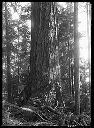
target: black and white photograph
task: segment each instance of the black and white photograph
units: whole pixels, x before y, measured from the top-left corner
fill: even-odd
[[[91,126],[91,31],[92,9],[92,4],[89,2],[2,2],[2,61],[2,126],[66,126],[70,127],[81,126]]]

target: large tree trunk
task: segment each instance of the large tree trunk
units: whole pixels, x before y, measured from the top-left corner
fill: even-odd
[[[42,92],[43,92],[43,89],[45,89],[49,83],[48,73],[49,63],[49,37],[48,35],[49,31],[50,9],[50,3],[48,2],[33,2],[32,5],[32,18],[33,26],[31,32],[31,43],[30,60],[30,81],[28,85],[28,86],[25,87],[22,93],[22,94],[26,96],[24,96],[23,104],[27,104],[25,103],[28,101],[29,97],[33,97]],[[40,93],[37,93],[38,92]]]
[[[30,53],[31,58],[30,61],[31,61],[30,65],[31,69],[31,81],[33,81],[33,88],[37,89],[41,87],[45,82],[43,84],[44,78],[45,80],[45,75],[43,74],[48,74],[49,62],[49,35],[48,37],[49,31],[49,22],[50,16],[49,18],[50,14],[50,6],[49,2],[37,2],[39,3],[34,3],[33,6],[34,10],[33,8],[33,17],[34,27],[31,33],[32,35],[31,40],[32,38],[31,43],[31,55]],[[49,79],[48,82],[46,83],[49,83]],[[48,79],[47,76],[46,79]]]
[[[80,114],[80,93],[79,90],[80,92],[79,83],[79,47],[78,32],[78,4],[76,1],[74,4],[74,79],[75,93],[75,110],[76,114]]]

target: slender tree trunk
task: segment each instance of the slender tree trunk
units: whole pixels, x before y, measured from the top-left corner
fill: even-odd
[[[16,84],[17,88],[17,92],[16,95],[18,92],[18,88],[20,85],[20,60],[19,53],[19,49],[18,51],[18,87]],[[18,27],[17,25],[18,29],[18,45],[19,43],[19,20],[18,23]]]
[[[77,111],[75,111],[77,115],[80,114],[80,93],[79,90],[80,92],[79,83],[79,46],[78,42],[79,44],[78,40],[79,42],[78,37],[78,3],[76,2],[74,2],[74,44],[75,42],[74,47],[74,79],[75,93],[75,110]]]
[[[71,84],[71,76],[70,71],[71,73],[70,69],[71,71],[70,60],[70,45],[68,40],[68,45],[69,57],[69,81],[70,91],[70,95],[72,95],[72,91]]]
[[[74,85],[73,80],[74,82],[74,66],[75,65],[71,64],[71,84],[72,94],[73,100],[74,98]]]
[[[8,13],[7,6],[7,2],[5,2],[5,17],[6,31],[6,42],[7,46],[6,44],[7,48],[6,46],[7,50],[6,53],[7,51],[7,84],[8,98],[8,102],[11,102],[12,100],[12,96],[11,98],[12,92],[11,80],[10,67],[10,52],[11,48],[10,50],[10,44],[9,39],[10,41],[9,37],[8,33],[9,35],[8,31],[9,33],[8,26]]]
[[[90,95],[91,95],[91,7],[90,3],[87,3],[87,31],[88,37],[87,35],[88,39],[88,56],[89,70],[89,81]],[[90,105],[91,103],[91,97],[90,98]]]
[[[70,56],[71,60],[69,61],[71,61],[70,65],[70,69],[71,81],[71,88],[73,100],[74,98],[74,64],[73,60],[74,56],[73,55],[73,50],[71,46],[70,45],[71,53],[70,51]]]

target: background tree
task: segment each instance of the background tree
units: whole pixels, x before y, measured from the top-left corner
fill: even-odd
[[[9,4],[5,3],[5,18],[6,28],[5,26],[6,30],[6,38],[5,36],[6,40],[7,44],[6,42],[7,46],[6,44],[7,56],[7,86],[8,90],[7,88],[8,92],[8,102],[11,102],[12,100],[12,96],[11,98],[12,93],[12,89],[11,80],[10,65],[10,52],[11,48],[10,45],[11,37],[10,39],[11,30],[12,30],[8,21],[9,17],[9,12],[7,8],[7,5]]]
[[[75,105],[76,111],[75,111],[78,116],[80,113],[80,93],[79,78],[79,51],[78,36],[78,3],[74,3],[74,43],[75,41],[74,48],[75,46],[74,53],[75,53],[74,56],[74,79],[75,93]]]
[[[70,71],[70,67],[73,60],[74,60],[73,53],[74,48],[73,45],[74,44],[73,37],[73,6],[74,5],[70,4],[71,5],[70,7],[68,3],[67,8],[62,8],[62,10],[59,10],[58,8],[58,20],[59,28],[58,32],[59,48],[59,60],[60,64],[61,76],[62,87],[63,95],[65,95],[66,93],[65,94],[66,90],[68,95],[69,94],[70,96],[71,92],[71,82],[70,84],[69,79],[71,76],[69,75],[72,75]]]

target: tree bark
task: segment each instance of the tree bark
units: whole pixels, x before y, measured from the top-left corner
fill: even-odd
[[[37,2],[39,3],[34,3],[33,6],[35,6],[34,9],[36,6],[36,10],[32,10],[34,11],[33,18],[33,19],[35,26],[34,24],[34,28],[31,33],[32,35],[31,40],[32,38],[31,43],[31,61],[30,59],[31,63],[31,79],[32,81],[32,76],[34,76],[33,78],[35,85],[34,87],[37,89],[38,87],[42,85],[42,82],[44,78],[43,73],[47,73],[48,72],[49,62],[49,39],[48,35],[49,31],[49,22],[50,16],[49,18],[50,13],[48,12],[50,12],[49,8],[50,8],[49,2]],[[36,18],[35,16],[36,13]],[[35,48],[34,46],[35,44]],[[32,72],[33,71],[35,72]]]

